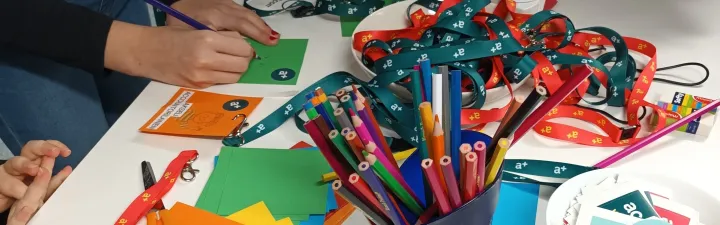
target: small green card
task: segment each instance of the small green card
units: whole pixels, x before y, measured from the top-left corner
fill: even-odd
[[[647,201],[645,196],[641,192],[636,190],[628,193],[619,197],[606,202],[598,206],[598,207],[638,218],[645,219],[652,217],[657,217],[658,215],[655,211],[652,205]]]
[[[354,31],[360,22],[363,18],[355,17],[340,17],[341,33],[343,38],[344,37],[351,37]]]
[[[259,59],[252,60],[247,71],[243,74],[238,83],[261,84],[292,85],[296,84],[300,73],[308,42],[308,39],[280,39],[277,45],[273,46],[267,46],[252,40],[247,40],[254,49]]]

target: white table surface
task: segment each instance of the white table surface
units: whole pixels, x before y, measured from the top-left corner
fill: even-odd
[[[193,166],[201,171],[197,179],[190,183],[180,182],[164,197],[165,205],[172,206],[177,200],[191,205],[195,203],[212,170],[213,157],[218,154],[221,144],[219,140],[175,137],[140,133],[138,129],[177,91],[178,87],[153,82],[144,91],[37,214],[30,224],[45,225],[112,224],[129,204],[144,189],[141,180],[140,162],[144,160],[152,162],[158,176],[180,150],[197,149],[201,156]],[[556,10],[570,17],[577,27],[606,26],[624,35],[645,39],[658,47],[658,65],[663,66],[691,61],[698,61],[706,64],[712,72],[720,71],[720,63],[712,59],[720,49],[717,43],[720,38],[720,25],[711,21],[720,21],[720,2],[712,0],[566,0],[559,3]],[[297,86],[275,86],[269,88],[258,85],[238,84],[210,87],[207,91],[244,96],[267,96],[248,119],[251,124],[258,121],[284,103],[293,91],[297,91],[330,73],[343,70],[353,73],[362,73],[349,52],[350,38],[340,38],[340,24],[325,17],[293,19],[287,14],[266,18],[267,22],[285,38],[309,38],[308,49]],[[720,151],[713,146],[720,146],[720,130],[715,128],[707,140],[683,135],[673,135],[651,145],[613,166],[631,169],[648,170],[674,177],[693,184],[720,200],[720,192],[713,190],[717,181],[712,171],[720,158]],[[551,140],[531,132],[509,152],[508,158],[539,159],[568,162],[584,165],[591,165],[618,150],[613,148],[593,148]],[[245,146],[252,147],[287,148],[299,141],[311,142],[310,138],[297,130],[293,124],[286,123],[283,127]],[[703,87],[690,88],[653,83],[649,96],[676,91],[684,91],[695,95],[716,98],[720,96],[720,78],[712,75]],[[671,71],[694,80],[700,79],[703,73],[697,68]],[[364,224],[362,219],[356,215],[345,224]],[[538,224],[544,224],[544,219],[538,218]],[[537,214],[545,214],[540,208]]]

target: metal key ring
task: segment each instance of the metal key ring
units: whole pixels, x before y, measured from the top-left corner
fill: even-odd
[[[182,170],[181,175],[181,179],[184,181],[188,182],[192,181],[196,178],[196,174],[199,173],[199,170],[192,167],[192,163],[194,163],[194,161],[198,159],[198,156],[195,156],[195,157],[187,162]],[[186,177],[186,174],[189,174],[190,177]]]

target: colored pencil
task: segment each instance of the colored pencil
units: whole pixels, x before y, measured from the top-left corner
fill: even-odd
[[[328,125],[326,120],[324,119],[320,116],[318,116],[315,120],[317,125],[322,133],[322,134],[327,141],[329,142],[328,134],[329,134],[331,130]]]
[[[463,193],[463,202],[468,202],[473,199],[476,195],[477,187],[477,178],[476,174],[477,170],[477,157],[475,152],[470,152],[465,155],[465,161],[466,165],[464,166],[466,171],[465,173],[464,182],[462,193]]]
[[[465,179],[462,179],[466,176],[465,172],[470,170],[465,169],[466,161],[465,163],[466,158],[465,155],[471,152],[472,148],[469,144],[465,143],[460,146],[458,150],[458,156],[460,160],[460,186],[465,186],[465,182],[464,184]]]
[[[363,202],[356,196],[343,186],[341,181],[337,180],[332,183],[333,190],[346,200],[354,205],[364,212],[365,214],[377,224],[390,225],[389,221],[385,221],[382,215],[379,214],[373,210],[368,205]]]
[[[311,102],[308,102],[303,105],[304,107],[304,109],[309,120],[315,119],[318,115],[318,114]]]
[[[498,148],[497,147],[498,141],[502,138],[509,138],[512,134],[520,125],[526,117],[526,116],[530,114],[541,100],[542,95],[537,91],[533,91],[524,99],[521,97],[517,96],[515,101],[520,101],[522,102],[514,114],[510,115],[506,113],[506,117],[510,117],[504,126],[499,128],[494,135],[487,149],[489,154],[494,154],[494,149]]]
[[[432,79],[431,64],[429,59],[424,59],[419,62],[422,77],[423,85],[424,92],[426,101],[431,102],[432,102]]]
[[[408,192],[415,201],[420,202],[418,197],[406,181],[398,169],[392,167],[387,164],[390,164],[389,160],[385,159],[375,143],[371,142],[366,145],[366,152],[362,153],[365,157],[365,153],[369,153],[375,156],[382,165],[387,169],[389,174],[394,177],[397,182]]]
[[[350,110],[350,118],[354,126],[355,130],[362,141],[364,145],[370,142],[374,142],[374,140],[370,134],[367,128],[367,127],[360,117],[356,114],[354,110]]]
[[[354,130],[354,127],[350,121],[348,116],[345,112],[345,110],[341,107],[337,107],[333,113],[336,118],[338,121],[342,129],[347,128]]]
[[[325,109],[322,104],[323,103],[317,102],[319,103],[314,106],[315,109],[326,122],[329,128],[331,129],[335,129],[335,128],[332,122],[331,115]]]
[[[456,178],[454,171],[452,167],[451,157],[447,156],[443,156],[440,161],[440,166],[442,169],[448,194],[452,208],[455,209],[459,207],[463,204],[459,192],[459,187],[457,183]]]
[[[445,136],[445,155],[450,156],[453,149],[451,145],[451,129],[452,125],[450,117],[451,117],[450,85],[448,67],[444,65],[438,67],[442,77],[442,86],[443,100],[442,113],[441,122]]]
[[[431,156],[433,149],[429,146],[433,146],[432,140],[432,136],[434,128],[434,124],[435,125],[430,102],[422,102],[419,107],[419,111],[423,127],[424,137],[426,141],[428,148],[429,153]]]
[[[485,143],[481,141],[477,141],[473,146],[473,149],[477,156],[477,173],[476,171],[477,179],[476,178],[478,190],[476,191],[481,194],[484,188],[485,176],[486,160],[486,147]]]
[[[566,81],[536,109],[528,115],[521,125],[517,128],[513,136],[511,145],[517,142],[522,137],[541,120],[543,119],[545,115],[562,102],[569,94],[574,92],[581,83],[593,73],[588,67],[579,67],[582,69],[575,74]]]
[[[435,166],[432,159],[424,159],[421,163],[426,179],[427,179],[439,208],[441,215],[446,215],[452,211],[447,195],[443,187],[444,185],[444,181],[441,181],[437,172],[435,168],[440,166]]]
[[[355,173],[354,173],[350,175],[349,180],[350,185],[354,186],[366,199],[368,199],[374,209],[381,213],[382,215],[387,216],[387,212],[381,209],[383,208],[383,207],[379,202],[372,191],[364,181],[360,178],[359,174]],[[359,170],[358,166],[354,169]]]
[[[359,163],[358,159],[356,159],[353,153],[346,144],[344,139],[339,133],[337,130],[331,130],[328,136],[334,145],[339,151],[343,157],[346,161],[352,168],[356,168]]]
[[[330,166],[340,179],[341,180],[348,180],[350,174],[352,169],[347,168],[337,160],[339,158],[332,152],[334,151],[330,145],[326,140],[325,135],[321,133],[321,131],[317,123],[320,121],[324,121],[320,118],[316,118],[316,119],[306,122],[304,126],[310,136]],[[356,193],[358,192],[354,188],[350,188],[352,192]]]
[[[677,129],[678,128],[700,117],[704,114],[717,108],[720,104],[720,100],[715,100],[700,109],[661,129],[656,132],[651,134],[628,146],[624,149],[607,158],[599,163],[595,164],[594,168],[605,168],[610,165],[624,158],[642,148]]]
[[[196,29],[201,30],[209,30],[214,31],[213,29],[207,26],[171,7],[157,0],[145,0],[145,2],[173,17],[178,18],[176,19],[180,20]]]
[[[430,139],[432,144],[431,153],[431,159],[436,162],[440,162],[442,157],[445,156],[445,152],[444,147],[445,147],[443,130],[440,124],[438,115],[435,115],[435,126],[434,124],[432,135]],[[436,166],[438,174],[441,180],[445,179],[440,166]]]
[[[388,172],[387,168],[380,163],[375,155],[369,154],[365,156],[367,161],[368,161],[373,169],[385,183],[389,188],[409,210],[411,210],[414,214],[419,215],[422,213],[423,209],[418,203],[411,195],[408,191],[412,190],[407,190]]]
[[[358,117],[361,119],[362,123],[365,127],[373,141],[377,144],[381,143],[384,138],[381,133],[377,134],[373,124],[377,122],[373,120],[368,115],[369,108],[365,108],[365,107],[359,99],[355,103],[356,108]],[[386,159],[391,159],[392,155],[390,151],[383,149],[382,145],[378,145],[379,149],[381,150],[380,154],[384,154]],[[390,165],[397,168],[398,168],[397,163]]]
[[[338,90],[337,90],[334,94],[337,99],[340,100],[340,98],[343,98],[341,97],[347,94],[347,93],[344,89],[340,89]]]
[[[451,130],[450,134],[451,142],[451,156],[453,160],[453,168],[458,172],[460,168],[460,157],[457,150],[460,146],[461,142],[461,128],[460,121],[462,105],[461,98],[461,70],[452,70],[450,77],[450,98],[451,106],[450,110]]]
[[[497,130],[501,130],[507,123],[512,116],[516,113],[519,107],[525,99],[525,97],[521,96],[515,96],[512,100],[504,117],[502,118]]]
[[[345,139],[352,150],[354,155],[360,160],[364,160],[364,155],[363,157],[362,151],[365,150],[365,146],[360,139],[360,138],[357,137],[357,133],[354,131],[350,131],[345,137]]]
[[[419,216],[417,222],[416,221],[415,225],[420,225],[428,223],[437,213],[438,209],[439,208],[437,203],[433,203],[422,215]]]
[[[305,96],[306,100],[310,101],[314,96],[315,98],[315,93],[313,92],[308,92]]]
[[[319,89],[315,90],[316,95],[318,95],[318,99],[320,100],[320,103],[323,107],[327,114],[335,129],[340,130],[341,128],[339,122],[334,115],[334,109],[331,104],[323,90],[319,88]]]
[[[485,185],[484,189],[488,187],[495,179],[500,172],[500,168],[504,160],[507,151],[510,146],[509,140],[506,138],[502,138],[499,142],[497,149],[491,157],[490,163],[488,165],[486,171],[486,176]]]
[[[438,117],[443,118],[443,103],[444,105],[443,98],[444,98],[442,90],[442,84],[443,76],[440,74],[433,74],[432,79],[432,104],[431,102],[432,107],[433,115],[437,115]]]
[[[357,99],[361,100],[362,103],[368,108],[370,107],[368,102],[369,100],[365,97],[364,96],[355,85],[351,85],[352,89],[352,90],[357,98]],[[353,100],[355,100],[354,98]]]
[[[356,110],[353,102],[351,99],[350,95],[349,94],[342,97],[341,96],[340,103],[345,112],[348,113],[348,117],[350,112],[350,111],[354,111]]]
[[[424,134],[424,130],[421,113],[419,109],[422,102],[422,86],[419,71],[412,71],[410,77],[411,77],[411,81],[413,100],[413,105],[415,110],[414,121],[416,125],[415,127],[416,137],[415,135],[416,142],[416,146],[420,154],[422,159],[429,158],[428,146],[427,144],[426,137]],[[425,200],[428,204],[432,201],[432,193],[426,191],[424,196]],[[429,191],[430,187],[426,180],[423,179],[424,189]]]
[[[380,181],[376,175],[370,167],[371,167],[369,162],[365,161],[360,163],[359,167],[359,174],[368,185],[377,197],[378,202],[383,206],[382,209],[386,211],[387,215],[394,225],[402,224],[399,213],[392,205],[391,201],[387,192]]]
[[[400,208],[395,196],[393,195],[389,195],[390,202],[393,208],[394,207],[399,213],[399,215],[402,222],[403,222],[402,225],[410,225],[405,215],[405,212]]]
[[[357,88],[353,84],[353,88],[356,93],[357,98],[358,96],[358,101],[364,105],[364,110],[368,117],[370,121],[366,126],[368,126],[367,129],[372,132],[374,129],[374,133],[377,134],[378,140],[376,140],[376,144],[380,146],[387,158],[391,161],[393,165],[398,165],[397,161],[392,156],[392,152],[388,143],[384,136],[376,118],[369,104],[369,100],[362,95]],[[355,102],[356,108],[359,105]]]
[[[348,135],[352,130],[349,128],[343,128],[340,132],[340,134],[344,137]]]
[[[411,148],[413,149],[410,149],[399,152],[394,153],[393,156],[397,161],[407,159],[415,150],[415,148]],[[334,172],[328,172],[330,173],[323,174],[321,178],[321,182],[324,183],[337,179],[337,174]]]

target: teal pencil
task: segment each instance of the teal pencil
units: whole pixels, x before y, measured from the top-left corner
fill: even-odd
[[[352,168],[357,169],[357,167],[359,163],[351,151],[348,147],[345,142],[345,138],[341,135],[338,134],[341,133],[336,130],[333,130],[328,134],[329,138],[336,147],[341,154],[346,160],[347,162]]]
[[[345,95],[340,98],[340,103],[346,113],[348,113],[351,111],[350,108],[352,111],[356,111],[356,109],[354,105],[354,103],[349,95]],[[349,114],[347,115],[349,118]]]

